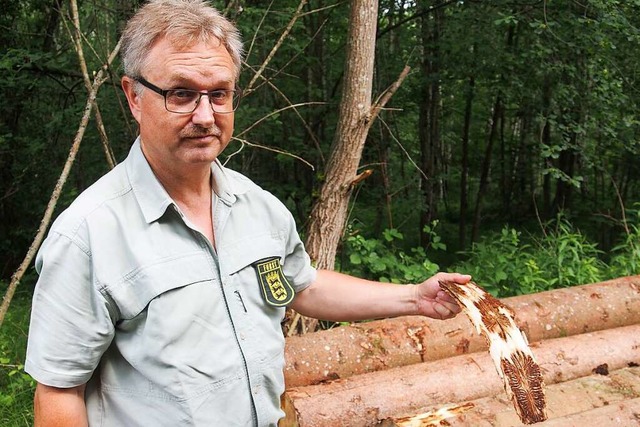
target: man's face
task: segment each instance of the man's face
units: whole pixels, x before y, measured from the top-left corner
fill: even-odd
[[[123,77],[123,84],[133,116],[139,122],[142,150],[155,172],[162,171],[188,172],[190,168],[198,165],[205,166],[214,160],[229,143],[233,131],[234,113],[221,114],[214,113],[206,96],[202,97],[195,111],[189,114],[176,114],[166,110],[163,97],[146,88],[138,95],[133,90],[133,81],[127,77]],[[215,40],[209,43],[200,42],[184,47],[176,47],[165,37],[155,43],[149,53],[145,69],[140,73],[145,80],[162,89],[188,89],[202,91],[225,89],[234,89],[235,78],[233,61],[226,48]]]

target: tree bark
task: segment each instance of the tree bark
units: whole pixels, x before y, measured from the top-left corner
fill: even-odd
[[[287,338],[285,356],[285,383],[288,388],[310,385],[380,370],[430,361],[486,349],[486,341],[476,333],[466,316],[458,316],[454,319],[444,322],[417,316],[404,316],[398,318],[381,320],[339,327],[306,335]],[[516,321],[531,343],[544,340],[636,324],[640,324],[640,276],[631,276],[593,284],[553,290],[540,293],[507,298],[500,300],[516,313]]]
[[[410,68],[405,67],[396,81],[372,104],[372,92],[378,4],[377,0],[354,0],[351,4],[349,36],[342,99],[339,109],[339,121],[334,137],[330,156],[325,173],[325,181],[311,211],[306,248],[314,265],[320,269],[333,269],[338,246],[342,237],[346,224],[350,197],[354,187],[371,174],[370,169],[356,174],[369,129],[380,112],[408,75]],[[285,333],[289,335],[314,331],[317,326],[317,319],[304,319],[299,314],[288,312],[289,319],[284,326]]]
[[[551,122],[550,117],[551,113],[552,87],[551,78],[547,75],[544,80],[542,94],[542,115],[545,119],[542,131],[542,146],[551,147]],[[547,173],[545,173],[543,179],[542,197],[543,203],[542,213],[543,211],[542,219],[545,220],[551,216],[551,176]],[[544,167],[548,169],[551,165],[549,159],[543,159]]]
[[[505,194],[503,200],[503,213],[508,217],[515,218],[523,212],[513,211],[512,207],[514,203],[514,195],[517,187],[517,194],[525,194],[526,190],[526,175],[524,171],[532,166],[527,161],[527,140],[529,125],[531,119],[529,115],[530,113],[525,106],[521,106],[517,127],[517,135],[518,141],[517,145],[513,150],[513,154],[509,168],[509,174],[506,179],[505,186]]]
[[[74,43],[85,85],[88,94],[92,91],[92,85],[85,59],[82,44],[83,37],[80,26],[80,21],[77,2],[76,0],[71,0],[70,5],[72,22],[74,31],[72,32],[71,37]],[[99,134],[105,155],[105,158],[110,169],[113,169],[117,163],[116,159],[110,144],[108,138],[98,103],[94,101],[93,109],[96,122],[96,126]]]
[[[594,374],[569,381],[550,385],[546,388],[548,412],[554,416],[542,424],[546,427],[591,426],[636,426],[640,410],[640,391],[638,391],[638,375],[640,375],[640,367],[629,367],[614,371],[609,375]],[[437,405],[438,410],[431,410],[427,413],[416,416],[396,417],[384,421],[379,427],[441,426],[464,427],[490,426],[495,427],[523,426],[510,404],[499,394],[495,396],[486,397],[461,404],[445,405]],[[448,409],[447,413],[440,409]]]
[[[483,161],[478,191],[477,193],[472,232],[472,242],[478,241],[479,231],[482,214],[482,205],[489,186],[489,178],[491,167],[493,151],[493,146],[497,132],[498,126],[498,122],[501,116],[502,102],[501,95],[497,95],[488,127],[487,144]]]
[[[461,144],[461,167],[460,190],[459,237],[459,247],[464,250],[466,242],[466,219],[468,212],[468,186],[469,164],[469,136],[471,121],[474,92],[475,80],[473,76],[470,76],[468,81],[462,139]]]
[[[345,427],[377,426],[382,420],[404,414],[416,413],[419,409],[450,402],[463,402],[504,393],[504,385],[497,373],[489,352],[479,352],[365,374],[323,384],[289,389],[284,397],[285,422],[280,426],[319,427],[339,425]],[[637,359],[640,342],[640,324],[548,340],[537,343],[533,349],[547,386],[590,375],[595,367],[606,363],[611,371],[627,367],[628,363]]]
[[[421,177],[421,189],[423,202],[420,218],[420,246],[427,246],[431,236],[424,232],[425,227],[430,225],[432,221],[437,215],[437,205],[440,191],[438,158],[441,147],[440,128],[440,118],[441,114],[439,48],[440,27],[443,14],[442,9],[437,9],[432,16],[424,14],[421,20],[424,57],[422,68],[424,79],[423,92],[420,107],[419,130],[419,137],[421,149],[421,168],[424,173]]]
[[[357,178],[357,170],[371,121],[371,96],[374,65],[378,4],[377,0],[354,0],[351,4],[348,51],[347,51],[342,99],[339,109],[339,120],[325,174],[325,181],[321,188],[320,195],[312,209],[306,245],[307,250],[312,260],[318,268],[334,269],[336,252],[347,220],[348,204],[353,188],[353,183]]]
[[[45,37],[42,48],[44,52],[48,52],[52,51],[53,47],[54,39],[54,35],[59,23],[62,10],[63,4],[62,0],[51,0],[50,4],[48,8],[48,14],[49,12],[45,33]]]

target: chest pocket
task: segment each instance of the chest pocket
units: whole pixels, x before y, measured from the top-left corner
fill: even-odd
[[[280,316],[280,307],[275,307],[268,303],[264,293],[267,280],[279,287],[278,280],[286,280],[286,265],[283,261],[285,257],[285,241],[280,236],[272,234],[264,234],[248,239],[243,239],[231,245],[226,245],[219,251],[221,272],[224,277],[228,277],[228,284],[230,288],[245,303],[243,309],[255,308],[270,315]],[[261,284],[258,263],[266,260],[271,260],[280,267],[279,271],[273,270],[267,278],[268,272],[263,272],[262,277],[265,283]],[[265,291],[269,292],[268,286]]]
[[[156,262],[147,264],[127,274],[118,283],[106,286],[106,291],[117,307],[120,313],[121,320],[131,319],[141,313],[154,298],[168,291],[184,287],[189,285],[206,281],[210,281],[214,279],[210,258],[204,252],[192,252],[160,259]]]
[[[271,258],[277,259],[282,264],[282,270],[286,276],[286,247],[285,240],[271,234],[266,233],[250,239],[239,240],[232,245],[222,245],[219,254],[224,286],[236,327],[241,335],[241,343],[251,350],[245,352],[245,357],[256,366],[261,366],[262,374],[274,378],[277,383],[282,374],[284,338],[282,334],[281,323],[284,318],[286,306],[278,307],[267,304],[261,292],[261,288],[255,266],[258,261]]]

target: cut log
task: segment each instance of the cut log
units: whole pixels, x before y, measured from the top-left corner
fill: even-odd
[[[485,340],[474,332],[474,328],[466,317],[460,316],[444,322],[417,316],[409,316],[344,326],[325,331],[287,338],[286,349],[285,381],[288,388],[321,383],[335,379],[469,353],[488,349]],[[534,294],[502,299],[516,314],[516,322],[527,336],[529,342],[613,328],[640,323],[640,276],[631,276],[600,283],[560,289]]]
[[[346,427],[365,426],[374,426],[384,419],[398,415],[416,413],[421,408],[439,406],[448,402],[461,402],[504,393],[502,382],[496,374],[492,360],[486,351],[379,371],[322,384],[289,389],[285,394],[284,401],[285,419],[281,426],[320,427],[338,425]],[[588,375],[598,366],[606,363],[612,371],[640,361],[640,324],[596,332],[548,340],[532,345],[543,374],[545,384],[553,384]]]
[[[615,426],[628,427],[640,425],[640,398],[624,401],[611,405],[602,407],[588,411],[559,418],[551,419],[543,423],[539,424],[539,427],[574,427],[597,426]]]
[[[605,417],[609,416],[610,408],[635,408],[634,400],[640,399],[640,367],[618,369],[607,376],[595,374],[552,385],[546,388],[549,418],[557,423],[561,420],[566,422],[554,425],[583,427],[588,426],[635,425],[631,423],[609,423]],[[462,410],[455,410],[450,414],[445,413],[440,419],[445,419],[449,427],[511,427],[522,426],[506,397],[499,395],[456,404],[447,404],[442,408],[462,408]],[[393,417],[382,422],[381,427],[425,427],[430,424],[411,423],[416,416]],[[595,421],[578,424],[572,422],[581,418],[587,413]],[[441,413],[441,408],[428,408],[430,413],[435,415]],[[537,426],[549,426],[549,421],[537,424]],[[628,422],[628,418],[621,418]],[[433,423],[437,426],[442,424]]]

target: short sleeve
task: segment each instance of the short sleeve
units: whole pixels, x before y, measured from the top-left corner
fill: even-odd
[[[73,387],[86,383],[91,377],[102,355],[106,350],[114,337],[114,324],[109,303],[100,292],[97,285],[92,279],[91,255],[87,248],[65,235],[52,232],[45,241],[38,255],[36,262],[39,278],[34,292],[25,366],[25,371],[39,382],[51,386],[64,388]]]
[[[289,229],[288,231],[286,257],[284,261],[284,273],[292,282],[296,292],[300,292],[312,284],[316,280],[317,271],[311,264],[310,258],[297,231],[295,220],[289,211],[287,211],[289,219]]]

